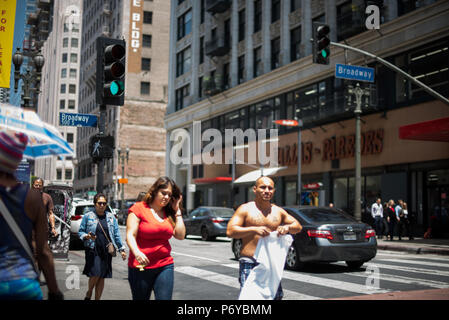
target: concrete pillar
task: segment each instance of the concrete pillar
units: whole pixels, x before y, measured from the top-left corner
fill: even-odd
[[[169,50],[170,54],[169,61],[169,74],[168,81],[169,87],[174,88],[171,90],[169,90],[168,97],[167,113],[171,113],[175,111],[175,90],[176,68],[176,36],[177,28],[172,27],[170,30],[170,39]],[[172,17],[172,21],[177,21],[176,13],[177,1],[173,0],[171,2],[171,11],[170,16]]]
[[[281,66],[285,65],[291,62],[291,58],[290,56],[291,52],[290,47],[290,34],[289,19],[289,15],[291,8],[291,1],[281,1],[281,11],[280,30],[280,34],[281,58],[280,60]]]
[[[334,42],[337,42],[337,15],[336,0],[328,0],[326,1],[325,2],[325,18],[326,24],[328,24],[330,28],[330,40]]]
[[[253,39],[252,37],[254,29],[254,0],[246,0],[246,30],[245,45],[246,49],[245,60],[245,69],[246,73],[245,77],[245,81],[248,81],[252,79],[254,74],[253,63],[254,58],[253,55]]]
[[[300,51],[304,54],[300,55],[303,57],[312,54],[312,45],[310,41],[312,37],[312,21],[311,4],[311,0],[302,0],[302,11],[301,9],[302,14],[301,21],[302,21],[301,28],[301,40]]]
[[[193,103],[199,101],[198,91],[199,83],[198,77],[200,53],[200,48],[199,29],[200,23],[201,5],[199,1],[193,1],[192,13],[191,50],[192,57],[191,68],[191,83],[190,92],[193,97]]]
[[[231,8],[231,34],[233,35],[231,38],[231,50],[230,73],[230,87],[234,87],[238,85],[238,29],[240,21],[238,21],[239,16],[238,11],[238,0],[233,0]]]
[[[271,40],[270,36],[271,14],[271,0],[263,0],[262,3],[262,52],[263,74],[267,73],[271,71]]]

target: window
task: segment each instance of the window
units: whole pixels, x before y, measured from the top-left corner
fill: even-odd
[[[365,21],[364,6],[357,7],[352,5],[352,0],[341,5],[337,6],[337,40],[340,41],[347,38],[351,37],[366,30],[364,22]]]
[[[271,41],[271,70],[273,70],[280,67],[280,38],[276,38]]]
[[[76,38],[72,38],[71,41],[71,47],[76,48],[78,48],[78,39]]]
[[[238,57],[238,84],[240,84],[244,82],[245,78],[245,55],[241,55],[243,56]]]
[[[61,70],[61,78],[66,78],[67,76],[67,70],[68,69],[64,68],[62,69]]]
[[[198,84],[198,97],[201,98],[202,98],[203,90],[203,77],[199,77]]]
[[[76,85],[74,84],[69,84],[69,93],[74,94],[76,94]]]
[[[78,62],[77,55],[76,53],[71,53],[70,56],[70,62],[72,63],[76,63]]]
[[[62,171],[61,169],[57,169],[56,172],[56,180],[62,180]]]
[[[225,63],[223,66],[223,81],[222,85],[224,90],[226,90],[230,88],[230,65],[229,63]]]
[[[151,59],[149,58],[142,58],[141,61],[141,70],[144,71],[150,71],[151,69]]]
[[[239,42],[245,39],[246,19],[245,15],[246,13],[245,9],[239,11],[238,17],[239,21],[238,32],[238,40]]]
[[[143,34],[142,42],[142,46],[145,47],[151,48],[152,44],[152,36],[147,34]]]
[[[199,57],[200,59],[199,64],[205,63],[204,62],[205,51],[204,48],[204,37],[201,37],[200,40],[200,57]]]
[[[291,51],[290,54],[290,58],[291,62],[299,59],[300,58],[300,54],[301,34],[301,29],[302,28],[298,27],[292,30],[291,29],[291,34],[290,39],[291,43],[290,47]]]
[[[74,134],[72,133],[67,133],[66,137],[66,141],[69,143],[73,143],[74,141]]]
[[[75,100],[68,100],[68,109],[73,109],[71,110],[75,109]]]
[[[255,33],[261,30],[262,22],[262,1],[260,0],[256,0],[254,3],[254,33]]]
[[[67,55],[68,57],[67,53],[63,53],[62,56],[62,63],[66,63],[67,61]]]
[[[146,24],[152,24],[153,12],[149,11],[144,11],[144,17],[143,22]]]
[[[60,89],[60,93],[66,93],[66,84],[61,84]]]
[[[185,105],[185,103],[184,99],[190,95],[190,85],[186,85],[186,86],[176,90],[175,95],[175,111],[177,111],[183,109]]]
[[[260,47],[255,49],[254,50],[254,63],[253,68],[254,72],[253,76],[256,77],[262,75],[262,48]]]
[[[230,19],[226,19],[224,23],[224,42],[225,47],[231,47],[231,32]]]
[[[61,110],[65,109],[65,100],[60,100],[60,108]]]
[[[281,1],[279,0],[272,0],[271,3],[271,22],[273,23],[279,20],[280,19]]]
[[[63,38],[63,46],[64,48],[68,47],[68,40],[70,39],[66,38]]]
[[[149,95],[150,93],[150,82],[141,82],[140,90],[140,94],[143,95]]]
[[[65,180],[71,180],[72,178],[72,169],[66,169],[65,172]]]
[[[291,0],[291,12],[295,11],[301,8],[301,0]]]
[[[71,67],[69,77],[72,78],[76,78],[77,71],[76,69],[72,69]]]
[[[177,39],[180,40],[191,32],[192,24],[192,12],[193,11],[189,10],[178,18],[178,30]]]
[[[185,73],[190,71],[191,61],[191,51],[190,46],[179,53],[177,55],[177,62],[176,77],[180,76]]]

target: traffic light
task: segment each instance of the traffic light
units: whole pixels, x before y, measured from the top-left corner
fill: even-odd
[[[89,152],[94,162],[96,162],[102,159],[108,159],[113,158],[114,151],[115,141],[113,136],[107,136],[96,134],[90,138],[89,148]]]
[[[103,37],[99,37],[97,40],[97,62],[96,85],[96,102],[101,105],[117,105],[119,106],[124,104],[125,79],[126,63],[126,44],[124,40],[115,39]]]
[[[329,64],[330,48],[330,42],[329,35],[330,29],[328,25],[322,23],[318,23],[314,22],[313,25],[313,45],[312,43],[313,51],[313,63],[328,65]]]

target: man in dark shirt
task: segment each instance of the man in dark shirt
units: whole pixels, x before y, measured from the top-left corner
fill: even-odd
[[[53,201],[50,195],[44,192],[43,191],[44,183],[42,178],[36,178],[33,183],[33,188],[41,192],[44,205],[47,215],[50,226],[50,233],[53,237],[57,237],[58,235],[57,231],[55,229],[55,219],[53,211],[54,207]]]

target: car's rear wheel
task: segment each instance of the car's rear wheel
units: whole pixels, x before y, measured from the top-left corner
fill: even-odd
[[[232,250],[234,254],[234,256],[236,260],[240,259],[240,255],[242,247],[242,240],[240,239],[234,239],[232,242]]]
[[[202,227],[201,232],[201,237],[203,241],[207,241],[212,239],[210,235],[209,234],[209,230],[208,232],[207,227]]]
[[[287,269],[292,270],[296,270],[301,268],[305,265],[300,260],[299,254],[297,249],[293,242],[293,244],[290,247],[287,254],[285,264]]]
[[[366,261],[346,261],[347,266],[351,269],[357,269],[361,267],[365,262]]]

